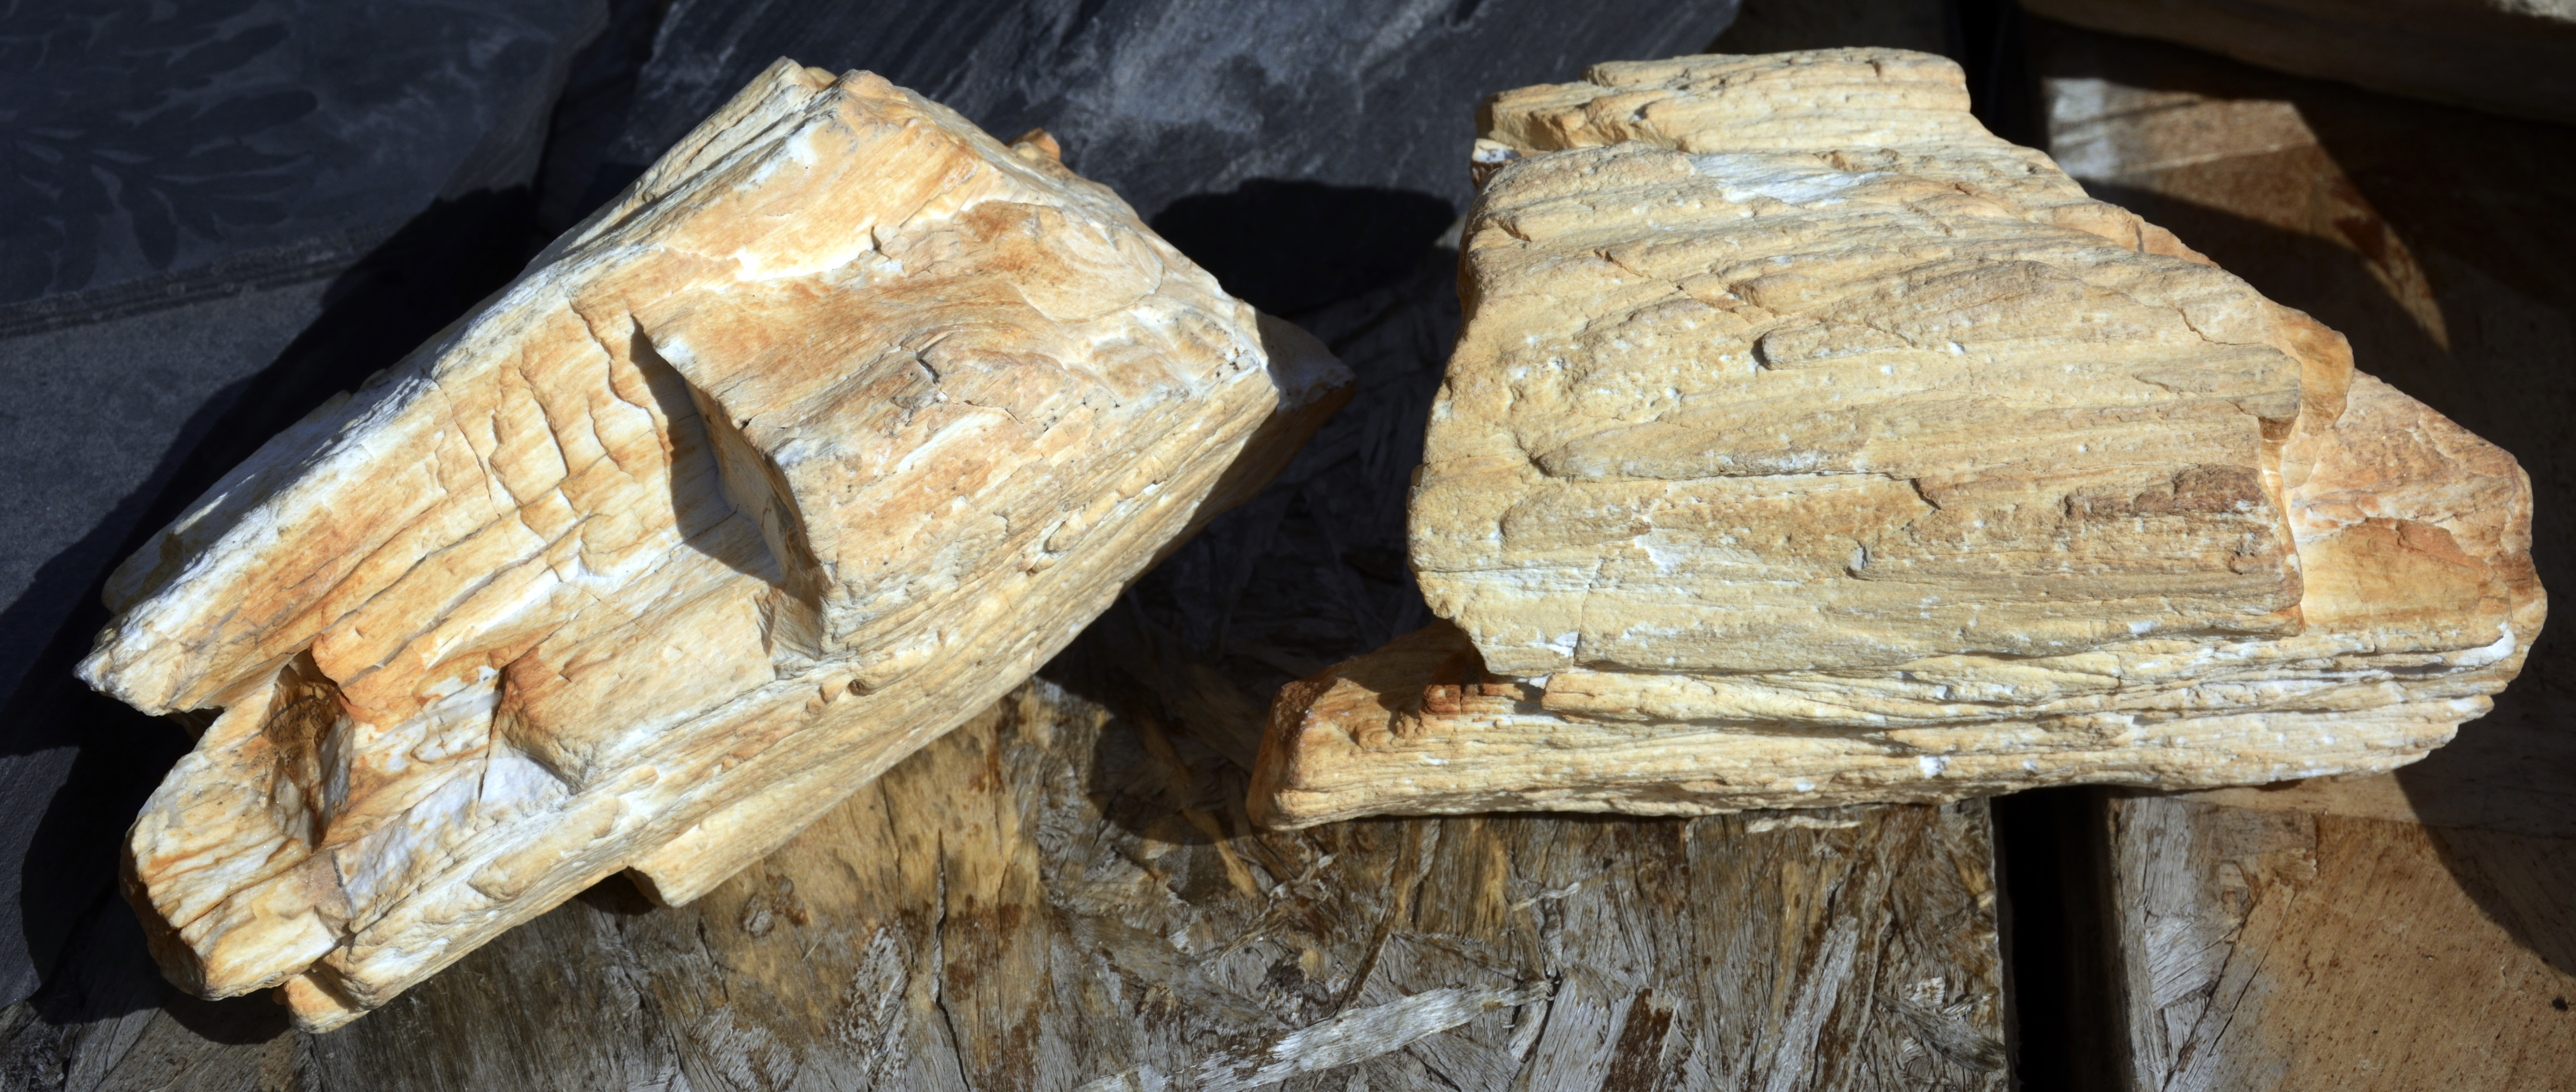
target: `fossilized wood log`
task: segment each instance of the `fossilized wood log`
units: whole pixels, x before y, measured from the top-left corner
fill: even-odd
[[[617,201],[560,240],[515,283],[406,361],[272,441],[119,571],[109,590],[116,617],[81,670],[91,684],[148,712],[216,711],[198,744],[155,793],[129,835],[132,897],[172,978],[209,997],[281,985],[300,1023],[324,1028],[375,1007],[500,932],[622,868],[674,904],[696,898],[912,750],[973,715],[1064,645],[1162,552],[1267,479],[1347,393],[1348,375],[1312,338],[1257,314],[1148,231],[1114,194],[1063,169],[1042,133],[1006,148],[952,113],[866,73],[834,76],[781,61],[682,142]]]
[[[1985,134],[1949,61],[1895,50],[1846,50],[1599,66],[1580,84],[1510,91],[1489,104],[1478,167],[1489,179],[1467,227],[1462,288],[1468,313],[1412,497],[1412,561],[1441,626],[1286,689],[1275,706],[1254,795],[1268,822],[1295,824],[1373,813],[1535,807],[1668,813],[1890,800],[1938,800],[2069,781],[2204,787],[2393,768],[2448,740],[2518,669],[2545,610],[2530,558],[2530,485],[2511,457],[2352,367],[2341,336],[2258,293],[2138,217],[2091,199],[2042,155]]]

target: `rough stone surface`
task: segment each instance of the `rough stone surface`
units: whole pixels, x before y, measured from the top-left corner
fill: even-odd
[[[1452,621],[1289,688],[1276,705],[1255,800],[1273,822],[1304,823],[1373,812],[1532,807],[1671,813],[1877,800],[1932,800],[2075,780],[2191,787],[2390,769],[2444,742],[2517,672],[2544,613],[2530,558],[2530,486],[2511,457],[2352,367],[2342,336],[2263,297],[2153,225],[2087,196],[2043,155],[1991,137],[1970,116],[1958,68],[1939,58],[1888,49],[1600,65],[1584,83],[1510,91],[1488,104],[1477,164],[1489,181],[1466,230],[1461,285],[1468,319],[1430,430],[1412,504],[1412,560],[1434,612]]]
[[[1110,187],[1236,296],[1313,331],[1318,306],[1381,308],[1390,284],[1423,303],[1366,335],[1392,346],[1362,434],[1392,436],[1394,448],[1363,447],[1370,477],[1334,470],[1289,508],[1287,526],[1331,520],[1338,545],[1297,537],[1299,574],[1264,562],[1267,510],[1221,548],[1190,551],[1281,590],[1282,614],[1314,604],[1313,587],[1356,587],[1386,626],[1297,631],[1317,648],[1278,673],[1198,628],[1181,632],[1201,651],[1226,651],[1225,681],[1242,689],[1247,741],[1275,687],[1426,621],[1402,557],[1402,479],[1418,458],[1421,416],[1454,332],[1455,290],[1416,291],[1412,276],[1473,194],[1456,160],[1475,134],[1468,104],[1503,87],[1573,78],[1590,58],[1693,53],[1728,24],[1733,2],[1486,0],[1474,4],[1212,0],[949,0],[852,5],[831,0],[575,0],[560,5],[463,0],[394,9],[299,0],[178,7],[139,0],[25,0],[8,19],[12,34],[42,17],[55,29],[25,87],[73,110],[24,109],[0,128],[75,126],[92,146],[120,145],[135,123],[166,110],[165,123],[275,91],[310,91],[342,139],[286,150],[255,134],[255,151],[312,151],[284,168],[290,221],[224,229],[251,260],[190,267],[187,234],[166,279],[93,284],[120,298],[30,304],[86,330],[11,339],[0,381],[20,409],[0,497],[22,539],[0,543],[0,583],[24,580],[0,625],[0,678],[23,671],[0,734],[0,1002],[73,982],[56,967],[74,922],[112,892],[117,835],[188,739],[79,683],[71,671],[108,615],[97,593],[109,570],[265,441],[335,393],[353,389],[513,279],[539,248],[623,188],[774,57],[879,73],[1006,137],[1041,125],[1059,137],[1076,172]],[[39,186],[2,212],[59,223],[97,211],[80,190]],[[153,128],[177,153],[237,154],[201,139],[211,122],[263,119],[257,111]],[[1192,586],[1175,604],[1246,633],[1232,590]],[[204,292],[241,295],[115,319],[130,291],[157,301]],[[508,27],[549,20],[553,54],[500,43]],[[269,290],[279,254],[316,256],[311,279]],[[60,377],[86,375],[121,397],[50,390]],[[250,185],[198,162],[185,180]],[[60,165],[23,154],[31,179]],[[1387,336],[1421,325],[1419,346]]]
[[[130,891],[167,973],[208,997],[281,985],[300,1023],[324,1028],[375,1007],[498,933],[623,868],[675,904],[707,891],[901,757],[985,707],[1065,644],[1163,550],[1273,474],[1346,391],[1349,375],[1310,337],[1258,314],[1149,232],[1113,194],[1064,170],[1043,133],[1006,148],[949,111],[864,72],[842,77],[780,61],[489,303],[398,366],[274,439],[122,568],[108,588],[117,615],[82,668],[83,678],[145,712],[193,715],[208,725],[129,833]]]

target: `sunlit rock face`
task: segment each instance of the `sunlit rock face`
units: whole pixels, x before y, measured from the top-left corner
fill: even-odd
[[[91,684],[147,712],[186,714],[204,734],[145,806],[129,837],[129,891],[173,980],[211,997],[279,986],[302,1024],[323,1029],[370,1010],[504,930],[623,868],[672,903],[703,893],[910,752],[982,709],[1062,647],[1158,556],[1267,480],[1349,392],[1349,375],[1313,339],[1244,305],[1147,229],[1116,195],[1067,171],[1043,132],[1006,147],[947,110],[864,72],[835,75],[781,61],[688,136],[625,194],[557,242],[514,283],[406,360],[272,440],[120,570],[108,591],[117,615],[80,671]]]
[[[1473,167],[1484,187],[1465,229],[1461,288],[1466,315],[1411,500],[1411,559],[1439,625],[1289,688],[1276,705],[1254,798],[1271,822],[1294,825],[1358,815],[1528,808],[1683,813],[1873,801],[1930,801],[2073,781],[2190,788],[2389,769],[2441,745],[2517,672],[2545,609],[2529,557],[2530,486],[2513,458],[2354,368],[2342,335],[2261,295],[2150,223],[2089,197],[2045,156],[1983,131],[1955,64],[1923,53],[1860,49],[1598,65],[1582,83],[1511,90],[1487,103]]]

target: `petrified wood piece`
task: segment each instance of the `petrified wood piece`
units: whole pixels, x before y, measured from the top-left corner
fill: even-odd
[[[518,281],[406,361],[272,441],[120,570],[109,589],[116,617],[81,670],[90,683],[148,712],[213,712],[202,738],[147,804],[129,836],[132,895],[170,975],[208,997],[281,985],[300,1023],[325,1028],[375,1007],[504,930],[622,868],[672,904],[696,898],[912,750],[974,714],[1063,646],[1159,554],[1273,474],[1345,393],[1349,375],[1309,337],[1257,314],[1149,232],[1114,194],[1063,169],[1043,133],[1006,148],[952,113],[864,72],[841,77],[781,61],[673,149],[626,194],[556,243]]]
[[[1254,797],[1268,822],[1295,824],[1373,813],[1535,807],[1660,813],[1955,797],[2071,781],[2207,787],[2394,767],[2449,739],[2518,669],[2544,611],[2529,557],[2530,485],[2509,456],[2385,385],[2354,373],[2341,335],[2262,296],[2150,224],[2087,196],[2044,156],[1984,133],[1951,62],[1899,50],[1842,50],[1598,66],[1585,83],[1508,91],[1488,105],[1477,167],[1488,179],[1466,230],[1461,282],[1467,317],[1411,499],[1412,561],[1440,625],[1288,688],[1276,704]]]

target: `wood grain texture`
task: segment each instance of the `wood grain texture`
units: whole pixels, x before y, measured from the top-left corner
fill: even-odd
[[[1293,833],[1253,832],[1240,809],[1244,774],[1210,748],[1035,682],[837,807],[778,852],[685,909],[657,908],[614,881],[497,940],[366,1020],[321,1036],[285,1030],[235,1046],[211,1042],[159,1009],[63,1030],[10,1009],[12,1075],[31,1088],[1251,1089],[2003,1088],[2001,1010],[1987,817],[1982,802],[1656,821],[1520,816],[1353,822]]]
[[[2228,1089],[2565,1088],[2576,1082],[2576,944],[2576,842],[2492,831],[2433,828],[2406,822],[2236,808],[2178,799],[2136,797],[2112,805],[2113,904],[2122,914],[2116,949],[2134,1088],[2171,1091]]]
[[[1418,626],[1429,617],[1402,564],[1403,500],[1457,318],[1454,250],[1440,246],[1400,283],[1293,316],[1358,373],[1360,393],[1262,494],[1181,547],[1048,672],[1133,714],[1093,730],[1097,709],[1038,747],[1026,726],[981,718],[834,813],[804,838],[687,910],[662,910],[611,883],[530,922],[370,1019],[323,1036],[294,1032],[273,1005],[180,997],[158,979],[124,906],[95,907],[81,945],[100,966],[68,969],[38,1002],[0,1011],[0,1088],[640,1088],[1003,1087],[1010,1057],[1036,1056],[1035,1088],[1228,1087],[1335,1053],[1315,1046],[1404,1034],[1499,1001],[1529,998],[1387,1052],[1273,1082],[1291,1088],[2000,1088],[2003,1035],[1988,824],[1982,804],[1683,821],[1521,817],[1352,823],[1294,835],[1250,835],[1239,811],[1242,776],[1214,756],[1249,767],[1266,697],[1282,683]],[[1036,844],[1002,866],[959,854],[968,813]],[[1020,1027],[1004,1019],[1025,985],[1080,1007]],[[1139,725],[1150,716],[1190,781],[1184,810]],[[1252,951],[1214,959],[1206,941],[1257,929]],[[1134,918],[1098,912],[1101,892],[1144,895]],[[995,797],[1008,785],[1049,786],[1046,800]],[[1296,899],[1271,899],[1283,872]]]
[[[2112,972],[2128,1072],[2115,1083],[2133,1089],[2576,1088],[2576,749],[2565,725],[2576,661],[2562,633],[2544,629],[2514,690],[2425,762],[2379,777],[2107,801],[2102,816]],[[2305,308],[2350,334],[2358,364],[2521,457],[2535,483],[2533,559],[2543,582],[2569,574],[2568,371],[2576,352],[2576,275],[2544,258],[2576,242],[2576,230],[2545,210],[2576,196],[2568,129],[2395,100],[2250,69],[2187,51],[2040,24],[2033,45],[2049,94],[2054,153],[2091,191],[2141,211],[2285,303]]]

